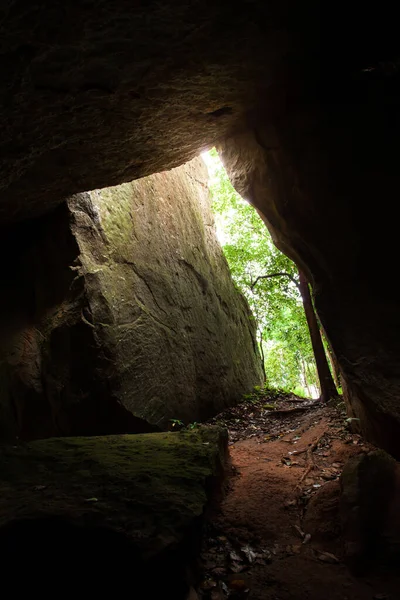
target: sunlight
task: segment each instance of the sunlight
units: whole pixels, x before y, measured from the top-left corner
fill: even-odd
[[[301,295],[298,288],[298,271],[296,265],[276,248],[264,223],[255,209],[234,190],[223,164],[214,149],[201,154],[209,175],[209,187],[212,198],[212,206],[217,237],[229,265],[232,277],[241,292],[247,300],[251,309],[256,327],[258,343],[264,366],[267,385],[313,398],[319,397],[318,377]]]

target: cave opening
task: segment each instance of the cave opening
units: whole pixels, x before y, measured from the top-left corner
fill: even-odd
[[[51,512],[51,505],[35,501],[48,493],[65,457],[75,457],[73,472],[99,484],[99,494],[74,499],[79,510],[90,505],[91,518],[100,514],[103,488],[118,496],[110,484],[110,473],[93,475],[95,465],[107,463],[107,451],[83,453],[80,445],[97,438],[118,448],[117,468],[123,480],[156,484],[157,498],[173,498],[175,533],[185,508],[190,505],[192,520],[202,514],[210,499],[208,483],[214,477],[220,446],[230,449],[237,475],[223,505],[223,530],[212,520],[205,564],[206,578],[197,593],[208,600],[251,594],[254,598],[299,597],[338,599],[350,596],[361,599],[397,598],[399,587],[388,567],[399,564],[399,530],[400,385],[399,300],[394,283],[398,260],[397,196],[400,187],[398,161],[400,75],[396,17],[390,5],[360,10],[337,4],[324,15],[318,3],[248,1],[229,5],[208,1],[85,3],[15,0],[1,7],[0,254],[2,258],[0,308],[0,428],[2,527],[11,519],[10,505],[18,507],[18,519]],[[205,172],[195,157],[215,145],[234,189],[260,212],[277,247],[300,268],[324,336],[339,372],[345,406],[291,408],[268,401],[237,403],[263,382],[254,320],[232,282],[213,235]],[[153,438],[166,442],[170,496],[157,488],[161,475],[149,476],[149,455],[134,474],[125,450],[134,442],[151,446]],[[28,499],[8,476],[12,460],[23,452],[23,462],[39,470]],[[50,528],[42,521],[37,529],[11,528],[11,536],[23,544]],[[196,473],[173,466],[194,444]],[[230,437],[203,438],[207,430],[197,423],[228,426]],[[171,526],[161,528],[164,547],[172,549]],[[178,504],[184,486],[196,491],[194,499]],[[53,456],[67,438],[79,445]],[[355,578],[351,565],[372,574],[370,579]],[[131,508],[131,491],[119,495]],[[182,431],[164,433],[177,422]],[[374,567],[388,569],[376,579]],[[246,423],[246,440],[237,422]],[[107,516],[119,512],[105,505]]]
[[[268,388],[276,388],[299,396],[317,399],[323,396],[316,366],[315,355],[323,344],[315,348],[313,336],[314,331],[324,344],[323,360],[329,368],[335,384],[330,387],[333,396],[341,393],[340,379],[337,364],[317,316],[309,293],[303,300],[298,267],[276,247],[262,217],[257,210],[237,193],[231,183],[225,169],[215,149],[201,154],[209,173],[209,184],[213,202],[212,207],[216,223],[217,237],[222,247],[235,283],[250,305],[256,325],[258,342],[264,376],[264,385]],[[311,312],[311,329],[307,317]],[[330,399],[329,391],[325,396],[325,401]]]

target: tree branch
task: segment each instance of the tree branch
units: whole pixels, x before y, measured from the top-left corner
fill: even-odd
[[[266,275],[258,276],[252,284],[251,287],[252,291],[259,280],[275,277],[282,276],[288,277],[295,285],[300,292],[300,287],[299,283],[293,276],[288,273],[284,272],[276,272],[278,273],[274,273]]]

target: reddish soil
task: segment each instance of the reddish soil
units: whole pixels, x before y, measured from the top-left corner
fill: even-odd
[[[339,479],[344,462],[357,453],[368,451],[371,447],[349,431],[342,410],[336,406],[329,407],[298,401],[293,396],[290,401],[278,401],[274,408],[284,412],[276,412],[263,400],[239,406],[213,420],[228,426],[231,438],[230,449],[233,473],[226,497],[219,512],[210,523],[202,554],[203,580],[198,590],[199,597],[205,600],[222,600],[226,598],[246,598],[256,600],[400,600],[400,579],[392,574],[373,573],[363,578],[356,578],[343,562],[342,547],[338,517]]]

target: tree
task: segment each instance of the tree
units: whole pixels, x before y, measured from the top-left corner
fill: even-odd
[[[305,314],[308,325],[320,383],[321,394],[320,399],[327,402],[331,397],[336,397],[338,393],[330,371],[322,340],[321,334],[312,301],[308,282],[303,272],[299,269],[299,285],[302,296]]]
[[[320,329],[312,301],[308,282],[303,272],[299,269],[299,281],[289,273],[285,272],[279,272],[258,276],[252,285],[252,290],[260,280],[276,277],[286,277],[290,279],[298,289],[301,294],[303,303],[304,311],[307,322],[319,379],[321,393],[319,398],[323,401],[327,401],[332,397],[336,397],[338,394],[329,366],[323,343]],[[334,364],[332,368],[334,371]]]

